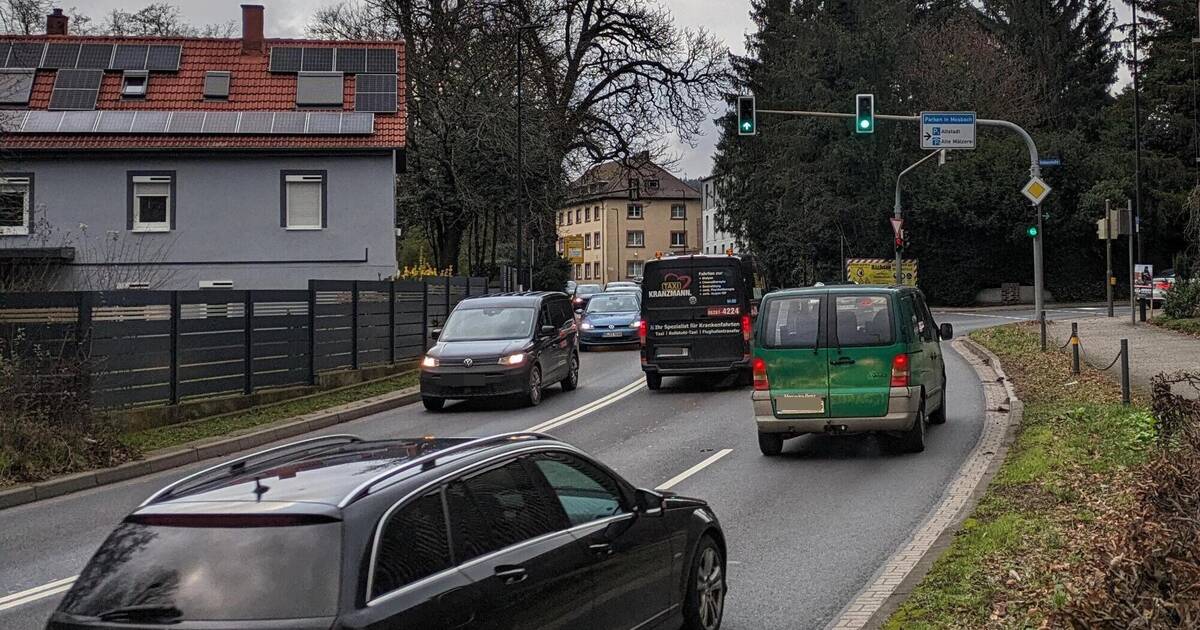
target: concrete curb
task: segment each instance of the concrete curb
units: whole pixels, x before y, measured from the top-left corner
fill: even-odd
[[[208,438],[183,445],[152,452],[142,459],[114,467],[74,474],[42,482],[0,491],[0,510],[147,475],[252,448],[414,403],[420,400],[419,387],[410,387],[405,389],[349,403],[286,420],[243,434],[230,437]]]
[[[985,423],[978,442],[929,516],[885,563],[866,585],[826,628],[833,629],[879,629],[908,597],[951,543],[962,522],[970,515],[1003,462],[1023,417],[1023,404],[1017,397],[997,358],[990,351],[964,337],[953,341],[954,348],[975,370],[984,388]]]

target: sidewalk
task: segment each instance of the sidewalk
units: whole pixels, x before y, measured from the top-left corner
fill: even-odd
[[[1127,317],[1088,317],[1055,319],[1048,323],[1048,342],[1057,347],[1067,342],[1070,336],[1072,320],[1078,323],[1083,358],[1094,366],[1105,367],[1118,355],[1121,337],[1129,339],[1131,381],[1134,388],[1149,394],[1153,377],[1164,372],[1188,371],[1200,373],[1200,339],[1158,328],[1146,323],[1131,324]],[[1119,364],[1107,372],[1115,379],[1120,379]]]

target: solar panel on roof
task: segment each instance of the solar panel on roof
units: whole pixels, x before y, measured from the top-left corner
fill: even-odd
[[[181,52],[181,47],[177,45],[152,45],[149,49],[146,61],[146,69],[152,71],[178,71]]]
[[[305,113],[297,112],[280,112],[275,115],[271,133],[276,134],[304,134],[307,117]]]
[[[45,48],[45,44],[39,43],[18,42],[13,44],[6,67],[13,68],[38,68],[43,58]]]
[[[355,110],[365,112],[393,113],[397,111],[397,78],[395,74],[361,74],[356,76],[355,101]]]
[[[7,67],[7,61],[11,47],[11,43],[0,43],[0,67]]]
[[[238,112],[209,112],[206,116],[202,131],[207,134],[214,133],[236,133],[238,124]]]
[[[116,47],[116,51],[110,69],[117,70],[142,70],[146,69],[146,59],[149,47],[146,45],[141,45],[121,44]]]
[[[126,133],[130,132],[136,113],[133,111],[102,111],[99,122],[96,127],[96,133]]]
[[[205,112],[188,111],[186,112],[175,112],[171,115],[171,119],[168,128],[168,133],[177,134],[182,134],[201,133],[204,125]]]
[[[56,80],[54,86],[54,90],[63,89],[99,89],[103,75],[103,71],[90,70],[64,69],[57,72]]]
[[[342,117],[341,134],[366,134],[373,133],[374,113],[355,113],[343,113]]]
[[[296,104],[300,106],[342,106],[343,98],[345,78],[343,74],[334,72],[303,72],[298,74],[297,79]]]
[[[351,74],[356,74],[366,72],[366,49],[362,48],[336,48],[336,71]]]
[[[54,110],[90,110],[94,109],[103,75],[103,71],[95,70],[61,69],[57,71],[50,102],[48,108]]]
[[[270,49],[270,72],[292,73],[300,71],[303,53],[303,49],[298,47],[285,47],[275,46]]]
[[[307,134],[338,134],[340,131],[341,119],[341,113],[331,112],[313,112],[308,114],[308,121]]]
[[[32,69],[0,69],[0,104],[14,105],[27,104],[29,101],[36,71]]]
[[[303,57],[301,70],[307,72],[334,71],[334,48],[320,48],[308,47],[303,49]]]
[[[166,131],[167,125],[169,118],[169,112],[161,111],[138,111],[136,115],[131,128],[131,133],[162,133]]]
[[[81,69],[107,69],[111,62],[114,46],[111,44],[82,44],[77,63],[75,67]]]
[[[48,45],[45,56],[41,64],[41,68],[54,69],[59,69],[61,68],[72,69],[76,68],[81,46],[79,44],[53,43]]]
[[[94,129],[98,112],[94,111],[71,111],[65,112],[60,126],[58,132],[66,132],[81,133],[90,132]]]
[[[396,49],[367,49],[366,62],[366,73],[395,74],[397,71]]]
[[[253,134],[266,134],[271,132],[274,114],[270,112],[246,112],[242,114],[238,130],[239,133]]]
[[[52,132],[56,132],[63,116],[63,112],[37,111],[31,111],[27,117],[21,131],[27,133]]]

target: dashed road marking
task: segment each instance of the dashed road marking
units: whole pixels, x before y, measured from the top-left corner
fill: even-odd
[[[727,448],[718,451],[709,457],[658,486],[654,489],[661,491],[668,490],[678,484],[724,457],[730,453],[732,449]]]
[[[534,432],[544,432],[564,425],[612,404],[635,393],[645,387],[645,382],[642,378],[599,399],[551,419],[530,427],[527,431]]]

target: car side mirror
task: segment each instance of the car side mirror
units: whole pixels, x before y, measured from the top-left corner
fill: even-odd
[[[540,336],[550,336],[555,335],[558,331],[557,327],[550,325],[543,325],[540,329]]]
[[[582,315],[584,311],[580,308],[576,308],[573,312],[577,315]]]
[[[440,336],[441,332],[442,332],[440,328],[435,328],[430,330],[430,336],[432,340],[437,341]]]
[[[944,340],[950,340],[953,336],[953,328],[951,324],[947,323],[942,323],[939,328],[939,332],[940,338]]]
[[[635,498],[637,511],[648,516],[657,516],[662,515],[663,509],[664,497],[659,493],[651,490],[641,489],[637,489]]]

